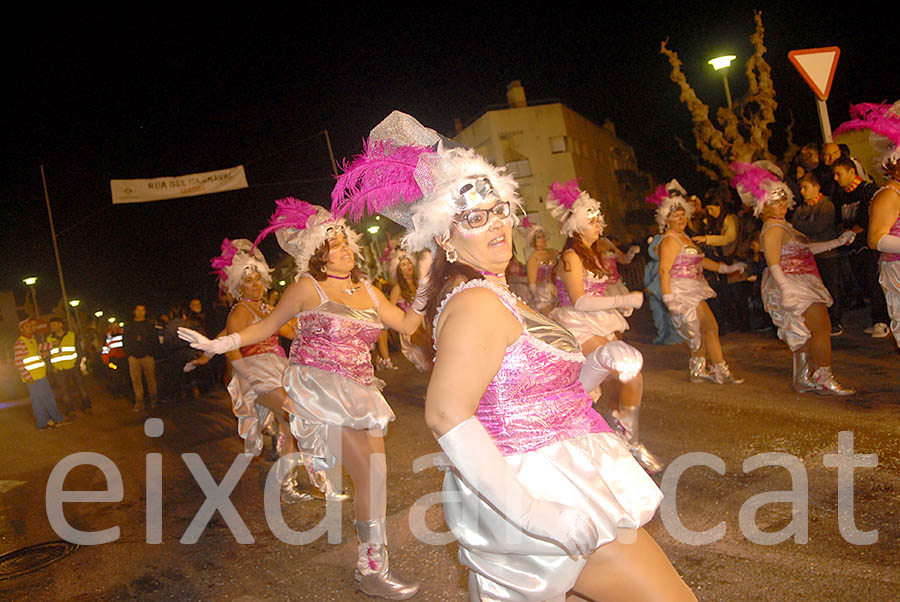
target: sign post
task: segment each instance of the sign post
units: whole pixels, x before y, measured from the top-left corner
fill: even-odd
[[[791,51],[788,54],[789,59],[816,95],[817,99],[817,111],[819,116],[823,142],[832,142],[832,132],[826,102],[829,95],[841,49],[835,46]]]

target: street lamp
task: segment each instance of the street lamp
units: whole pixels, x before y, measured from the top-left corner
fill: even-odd
[[[36,296],[35,285],[38,279],[39,278],[31,276],[33,277],[27,277],[22,280],[24,284],[29,287],[32,298],[34,309],[34,318],[39,318],[39,311],[37,303]]]
[[[102,317],[104,313],[102,310],[99,310],[93,313],[96,318],[100,318]]]
[[[68,304],[72,307],[75,314],[79,332],[82,332],[82,326],[80,322],[80,316],[77,310],[80,304],[80,299],[71,299]]]
[[[732,55],[726,55],[711,59],[707,62],[717,71],[722,70],[722,74],[728,108],[732,110],[732,102],[730,90],[727,77],[728,69],[732,61],[736,59],[736,56]]]

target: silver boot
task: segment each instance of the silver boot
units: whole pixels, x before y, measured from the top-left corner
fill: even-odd
[[[315,487],[312,491],[312,494],[316,499],[341,502],[351,498],[345,487],[339,493],[334,487],[325,470],[313,471],[308,466],[308,472],[310,480]]]
[[[613,411],[615,431],[622,437],[635,460],[650,474],[655,474],[661,471],[664,465],[661,460],[649,451],[639,440],[639,418],[640,406],[622,406],[621,410]]]
[[[701,356],[692,356],[689,360],[689,374],[690,382],[694,383],[707,382],[714,382],[714,377],[707,369],[706,362],[706,358]]]
[[[812,391],[816,390],[816,385],[810,380],[809,369],[809,358],[808,353],[801,351],[795,351],[793,354],[793,368],[792,387],[794,391],[800,393]]]
[[[393,600],[405,600],[415,595],[418,591],[420,586],[417,582],[410,582],[398,575],[390,573],[386,538],[385,517],[368,521],[357,521],[355,525],[359,542],[358,549],[358,558],[355,576],[357,590],[371,596],[380,597]]]
[[[303,501],[309,501],[313,499],[311,493],[303,485],[299,477],[300,471],[306,469],[299,460],[295,460],[289,463],[279,465],[279,473],[276,475],[280,483],[280,497],[282,502],[289,503],[293,503]]]
[[[724,361],[720,363],[712,366],[712,373],[714,380],[717,384],[742,384],[745,380],[734,377],[730,372],[729,368]]]
[[[822,395],[829,395],[846,396],[856,394],[855,390],[845,388],[836,381],[829,366],[824,366],[817,369],[812,375],[811,380],[815,388],[816,393]]]

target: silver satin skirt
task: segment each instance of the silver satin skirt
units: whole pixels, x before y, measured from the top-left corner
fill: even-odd
[[[273,390],[281,388],[283,373],[288,364],[287,358],[271,353],[265,353],[248,356],[243,358],[249,377],[238,376],[236,372],[227,386],[227,390],[232,400],[232,409],[238,420],[238,433],[244,441],[245,452],[256,456],[261,453],[263,445],[261,429],[269,413],[269,409],[256,403],[257,397]]]
[[[469,579],[470,598],[474,601],[535,602],[562,598],[573,586],[587,561],[587,557],[570,557],[557,543],[532,537],[495,510],[455,472],[451,471],[445,475],[443,490],[445,520],[459,542],[459,559],[470,570]],[[663,494],[614,433],[594,433],[551,444],[535,451],[505,457],[506,462],[519,481],[534,498],[555,502],[579,509],[592,518],[599,531],[596,548],[613,541],[617,533],[606,526],[613,522],[618,528],[637,529],[652,519]]]
[[[831,295],[824,286],[820,277],[816,274],[785,274],[791,293],[801,300],[801,305],[797,311],[787,311],[782,304],[782,292],[770,274],[768,268],[764,270],[761,285],[761,295],[764,306],[778,330],[778,337],[786,343],[793,352],[799,349],[810,339],[811,334],[804,320],[803,313],[814,303],[823,303],[827,306],[831,306],[833,302]]]
[[[551,311],[550,317],[571,332],[576,338],[578,342],[582,345],[593,337],[598,336],[609,338],[619,332],[623,332],[630,327],[620,312],[616,309],[588,312],[576,310],[572,307],[557,307]]]
[[[884,292],[888,311],[890,317],[892,333],[899,347],[900,345],[900,261],[882,261],[880,267],[880,272],[879,281]]]
[[[699,318],[697,308],[701,302],[717,296],[704,278],[683,278],[671,277],[671,292],[675,297],[678,308],[684,311],[669,311],[676,329],[694,353],[700,349],[702,341]]]
[[[427,372],[429,363],[426,355],[426,351],[417,345],[412,344],[410,335],[399,335],[401,351],[404,357],[413,364],[418,371],[423,373]]]
[[[558,301],[557,296],[557,288],[555,282],[549,281],[540,281],[536,283],[534,295],[533,293],[532,297],[533,304],[529,303],[529,306],[543,312],[547,312],[556,307]]]
[[[299,364],[289,364],[283,375],[282,384],[288,395],[285,408],[290,415],[291,430],[303,452],[312,455],[314,470],[325,470],[335,466],[336,460],[326,444],[328,426],[361,430],[371,430],[383,436],[387,433],[388,423],[394,420],[395,416],[380,390],[385,384],[376,378],[373,387],[367,387],[350,378],[317,368]]]

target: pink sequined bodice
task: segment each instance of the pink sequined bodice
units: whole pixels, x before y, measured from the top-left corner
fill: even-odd
[[[608,275],[607,284],[614,284],[619,281],[620,277],[618,269],[618,258],[616,252],[604,252],[600,259],[602,264]]]
[[[599,278],[588,271],[584,270],[583,282],[584,284],[584,293],[597,296],[603,296],[608,282],[607,277]],[[573,305],[566,288],[561,278],[557,278],[556,282],[558,295],[558,303],[559,307],[567,307]]]
[[[784,224],[775,221],[770,227],[780,227],[786,230],[791,234],[791,238],[782,246],[781,251],[780,267],[785,274],[819,274],[818,268],[805,236],[788,224]]]
[[[483,286],[494,291],[523,325],[522,335],[507,349],[500,367],[484,392],[475,415],[488,432],[504,456],[533,451],[554,443],[589,433],[611,432],[610,427],[592,407],[592,401],[578,380],[583,357],[573,336],[563,328],[536,312],[519,310],[513,297],[506,291],[490,282],[473,280],[459,287],[448,296],[444,303],[461,290],[474,286]],[[539,333],[540,339],[531,332]]]
[[[374,386],[374,372],[369,353],[370,348],[376,341],[382,327],[375,308],[360,310],[326,299],[315,309],[297,314],[296,337],[291,346],[289,359],[290,363],[307,365],[350,378],[365,386]]]
[[[551,282],[553,269],[553,264],[547,264],[539,263],[536,278],[537,283],[547,282]]]
[[[672,236],[681,244],[681,249],[674,259],[673,264],[670,270],[670,277],[677,278],[704,280],[702,262],[705,256],[700,250],[691,245],[686,245],[671,233],[665,236]]]
[[[900,237],[900,215],[897,219],[889,231],[889,235],[896,236]],[[883,261],[891,262],[894,261],[900,261],[900,254],[892,253],[883,253],[882,256]]]
[[[278,334],[276,333],[271,336],[257,343],[241,347],[239,350],[243,357],[248,357],[261,354],[272,353],[281,357],[286,357],[285,351],[278,341]],[[252,307],[245,301],[241,303],[253,314],[254,318],[251,323],[259,322],[261,318]],[[268,314],[272,308],[266,304],[262,304],[261,308],[264,313]]]

